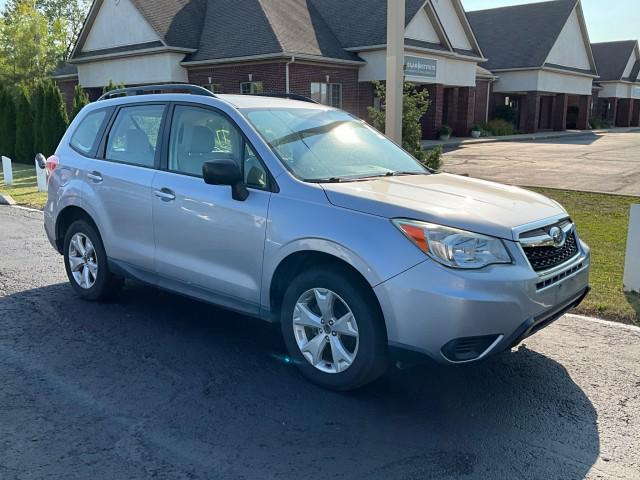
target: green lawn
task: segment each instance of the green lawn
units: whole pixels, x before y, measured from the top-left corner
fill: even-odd
[[[6,186],[4,182],[4,172],[0,177],[0,193],[7,194],[11,196],[16,202],[19,205],[42,209],[46,203],[47,197],[47,193],[38,192],[35,165],[25,165],[13,163],[13,186]]]
[[[630,204],[640,203],[640,197],[629,197],[570,191],[534,188],[534,190],[558,201],[567,209],[576,223],[580,236],[592,249],[592,267],[591,280],[592,292],[575,312],[626,323],[640,325],[640,294],[624,294],[623,289],[623,276],[628,227]]]

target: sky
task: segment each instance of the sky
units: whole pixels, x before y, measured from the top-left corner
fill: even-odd
[[[589,31],[589,35],[592,42],[604,42],[608,41],[640,39],[640,8],[638,8],[639,0],[582,0],[584,10]],[[518,4],[535,3],[531,0],[462,0],[465,9],[470,11]],[[4,6],[5,0],[0,0],[0,9]]]
[[[581,0],[586,19],[590,39],[592,43],[622,40],[629,40],[640,39],[640,0]],[[462,0],[465,10],[470,11],[520,4],[535,3],[531,0]]]

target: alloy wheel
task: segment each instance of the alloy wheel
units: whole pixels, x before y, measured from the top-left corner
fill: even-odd
[[[293,326],[295,338],[300,351],[307,361],[317,369],[323,372],[332,374],[344,372],[352,365],[358,352],[359,340],[358,326],[355,317],[348,305],[341,297],[331,290],[319,288],[314,288],[303,293],[296,302],[293,314]]]
[[[98,272],[98,263],[95,249],[90,239],[84,233],[76,233],[72,238],[70,242],[68,255],[70,270],[75,281],[80,287],[87,290],[92,288],[97,280]]]

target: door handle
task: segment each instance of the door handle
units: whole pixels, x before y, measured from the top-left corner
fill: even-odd
[[[175,193],[171,190],[167,188],[163,188],[163,189],[154,191],[154,195],[162,200],[166,202],[175,201],[176,197]]]
[[[99,172],[93,171],[95,172],[88,173],[87,176],[92,182],[97,183],[101,183],[103,182],[103,178]]]

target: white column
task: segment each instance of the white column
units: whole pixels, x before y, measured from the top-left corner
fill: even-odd
[[[625,263],[624,282],[624,290],[628,292],[640,292],[640,204],[631,205],[631,211]]]
[[[35,161],[35,166],[37,178],[37,184],[39,192],[47,192],[48,190],[47,173],[45,169],[40,168],[37,158]]]
[[[387,18],[387,62],[386,85],[386,135],[397,143],[402,145],[402,122],[404,67],[404,42],[405,20],[405,0],[387,0],[388,13]]]
[[[4,177],[4,181],[5,185],[12,185],[13,183],[12,164],[10,159],[6,157],[2,156],[2,166]]]

